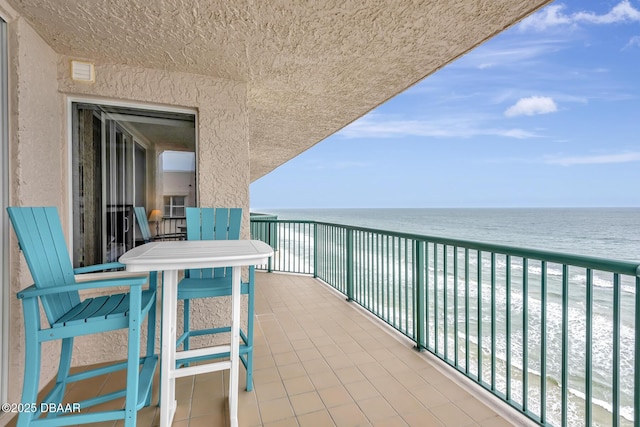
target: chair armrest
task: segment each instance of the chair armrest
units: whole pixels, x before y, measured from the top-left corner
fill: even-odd
[[[31,298],[42,296],[74,291],[78,291],[86,289],[91,289],[122,286],[139,287],[141,288],[147,281],[147,276],[139,276],[137,277],[131,277],[102,280],[89,281],[39,289],[33,285],[20,291],[17,295],[18,299]]]
[[[116,269],[117,268],[125,268],[124,264],[117,262],[111,262],[113,263],[99,264],[90,266],[75,268],[74,270],[74,274],[80,274],[99,271]]]

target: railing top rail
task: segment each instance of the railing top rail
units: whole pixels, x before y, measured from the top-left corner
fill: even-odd
[[[434,236],[409,233],[377,229],[341,224],[309,220],[294,220],[279,219],[270,221],[276,223],[309,223],[377,234],[381,234],[418,241],[440,244],[481,251],[531,259],[553,263],[562,264],[614,273],[640,277],[640,262],[635,262],[609,259],[597,257],[564,253],[538,249],[529,249],[512,246],[495,244]]]

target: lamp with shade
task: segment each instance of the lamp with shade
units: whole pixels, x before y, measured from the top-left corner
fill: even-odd
[[[159,234],[159,223],[162,219],[162,214],[160,210],[158,209],[153,209],[149,215],[149,219],[148,217],[149,222],[155,222],[156,226],[156,238]]]

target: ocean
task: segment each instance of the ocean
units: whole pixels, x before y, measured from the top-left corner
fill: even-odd
[[[640,262],[640,208],[511,208],[507,209],[489,208],[435,208],[431,209],[411,208],[398,209],[390,208],[379,209],[354,208],[350,209],[264,209],[257,212],[277,214],[280,219],[305,219],[395,231],[530,248]]]
[[[278,215],[279,219],[302,219],[433,236],[621,260],[640,263],[640,208],[566,208],[488,209],[265,209],[258,212]],[[610,275],[594,274],[593,345],[593,411],[594,425],[611,425],[612,397],[611,387],[612,357],[612,297],[613,281]],[[569,368],[569,425],[583,425],[585,406],[585,333],[584,290],[586,281],[583,275],[572,273],[571,290],[569,296],[570,363]],[[546,412],[551,425],[560,425],[561,343],[562,308],[560,288],[561,266],[549,265],[548,276],[549,280],[546,321],[547,327],[547,383]],[[634,314],[636,288],[631,278],[622,281],[621,328],[621,425],[633,425],[633,358],[635,342]],[[539,348],[541,319],[540,312],[541,303],[534,270],[528,299],[529,351],[528,382],[533,385],[529,390],[529,407],[538,413],[540,374]],[[522,370],[521,319],[512,319],[514,333],[511,353],[514,400],[519,401],[517,377]],[[513,286],[511,295],[514,313],[522,312],[523,298],[518,286]],[[499,365],[506,365],[506,340],[499,339],[496,350]],[[483,285],[482,305],[489,308],[491,301],[489,287]],[[504,331],[506,320],[500,313],[496,319],[498,331]],[[498,289],[498,307],[504,307],[505,289]],[[483,338],[483,354],[490,354],[489,340]],[[504,389],[505,376],[498,376],[498,389]],[[491,320],[483,314],[482,323],[488,325]],[[501,284],[505,277],[498,277],[497,282]]]

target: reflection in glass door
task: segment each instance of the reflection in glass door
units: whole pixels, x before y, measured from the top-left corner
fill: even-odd
[[[92,105],[75,104],[73,111],[73,172],[74,176],[73,183],[74,232],[73,239],[74,266],[78,267],[116,261],[125,252],[133,247],[135,240],[134,207],[136,174],[146,174],[146,166],[135,169],[135,156],[141,149],[134,150],[135,142],[131,133],[104,111]]]
[[[103,220],[105,225],[101,228],[105,231],[103,238],[106,243],[106,250],[104,262],[114,262],[125,252],[133,247],[135,226],[133,213],[134,191],[134,144],[133,137],[114,121],[109,119],[107,114],[103,112],[103,120],[106,130],[103,142],[103,170],[105,174],[103,181],[105,194],[103,211],[105,214]]]
[[[130,107],[72,102],[72,145],[73,261],[75,267],[86,266],[115,261],[125,252],[142,242],[134,214],[134,207],[144,207],[148,213],[161,209],[164,195],[189,195],[188,205],[195,206],[196,191],[195,167],[185,172],[180,169],[167,171],[160,165],[163,153],[173,152],[190,153],[189,157],[195,166],[195,115],[190,113],[144,110]]]

